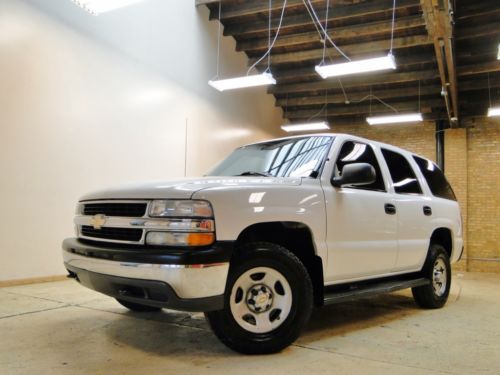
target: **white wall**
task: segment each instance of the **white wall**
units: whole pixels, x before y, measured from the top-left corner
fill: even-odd
[[[200,175],[239,144],[276,136],[281,113],[274,108],[274,99],[261,88],[221,94],[206,84],[216,71],[217,22],[208,22],[208,11],[205,7],[195,8],[193,0],[149,0],[134,6],[96,17],[89,15],[68,0],[0,0],[0,208],[0,281],[64,274],[59,247],[62,239],[73,234],[72,218],[77,197],[88,191],[124,182],[168,178],[184,175],[185,124],[188,123],[187,176]],[[246,56],[234,52],[234,41],[230,38],[222,38],[221,70],[225,76],[245,72]]]

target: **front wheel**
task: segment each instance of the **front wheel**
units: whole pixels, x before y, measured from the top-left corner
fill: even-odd
[[[311,280],[305,267],[295,255],[283,247],[274,244],[261,242],[262,243],[252,243],[242,246],[240,254],[231,267],[226,289],[225,306],[223,310],[205,313],[205,315],[212,329],[218,338],[228,347],[239,352],[249,354],[261,354],[278,352],[292,343],[299,335],[309,318],[312,309],[313,295]]]
[[[423,276],[430,280],[430,284],[418,287],[412,288],[412,293],[416,302],[420,307],[433,309],[442,307],[446,302],[448,298],[451,284],[451,268],[448,254],[442,246],[437,244],[431,244],[425,264],[422,270]]]

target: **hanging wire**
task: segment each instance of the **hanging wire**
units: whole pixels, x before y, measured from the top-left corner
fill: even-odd
[[[349,61],[351,61],[351,60],[335,43],[326,32],[321,23],[313,6],[310,1],[311,0],[303,0],[303,2],[307,10],[313,21],[313,23],[316,23],[322,31],[324,35],[321,35],[321,38],[329,41],[336,50],[345,58]]]
[[[337,78],[343,94],[344,95],[345,103],[346,104],[350,104],[350,101],[343,86],[342,82],[340,78]]]
[[[396,0],[393,0],[392,20],[391,30],[391,34],[390,49],[389,54],[392,55],[393,47],[394,32],[395,26],[395,16],[396,4]]]
[[[420,112],[421,108],[421,87],[420,80],[418,80],[418,106],[417,111]]]
[[[221,6],[222,0],[219,1],[218,18],[218,29],[217,48],[217,59],[216,74],[213,80],[219,78],[219,73],[220,53],[220,49],[221,29]]]
[[[284,116],[286,120],[287,118],[287,114],[288,98],[288,92],[286,93],[285,106],[285,111]]]
[[[284,0],[283,3],[281,14],[277,30],[273,40],[268,49],[248,70],[247,72],[247,76],[253,68],[257,65],[265,58],[269,55],[278,37],[282,24],[284,16],[284,13],[286,8],[287,0]]]
[[[308,122],[314,118],[315,118],[318,116],[326,109],[326,113],[328,113],[327,110],[328,112],[327,104],[328,92],[329,91],[325,90],[325,101],[323,105],[318,112],[317,112],[307,119],[306,122]]]
[[[270,71],[271,57],[270,49],[271,41],[271,31],[272,7],[272,0],[269,0],[269,11],[268,30],[268,51],[269,49],[268,58],[268,62],[267,71]]]
[[[490,79],[490,75],[488,71],[487,75],[488,89],[489,103],[489,107],[492,107],[491,100],[491,90]]]
[[[327,32],[328,23],[329,7],[329,0],[327,0],[326,5],[325,24],[325,35]],[[326,46],[326,38],[327,37],[323,38],[323,54],[321,64],[324,64],[325,60]]]

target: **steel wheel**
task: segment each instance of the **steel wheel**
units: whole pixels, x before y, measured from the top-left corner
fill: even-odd
[[[423,277],[427,278],[429,280],[429,284],[412,288],[412,292],[416,302],[420,307],[427,308],[440,308],[447,302],[451,284],[451,268],[448,254],[442,245],[431,243],[425,263],[421,272]]]
[[[432,283],[434,290],[435,294],[440,297],[445,293],[447,285],[447,272],[445,263],[442,258],[437,258],[434,264],[433,271]]]
[[[235,282],[231,292],[230,301],[230,309],[233,316],[238,325],[249,332],[256,333],[267,333],[279,327],[286,319],[290,312],[292,304],[292,292],[289,284],[284,276],[279,272],[274,269],[266,267],[258,267],[249,270],[241,275]]]
[[[232,261],[230,268],[226,287],[224,309],[206,312],[205,315],[214,333],[228,347],[241,353],[254,354],[275,353],[290,345],[299,335],[309,318],[313,304],[313,291],[311,279],[303,263],[287,249],[276,244],[265,242],[250,242],[240,246]]]

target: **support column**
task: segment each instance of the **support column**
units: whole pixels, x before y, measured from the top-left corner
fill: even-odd
[[[436,161],[438,165],[444,173],[445,165],[445,137],[444,132],[445,126],[445,122],[439,119],[436,123],[436,130],[435,134],[436,144]]]

